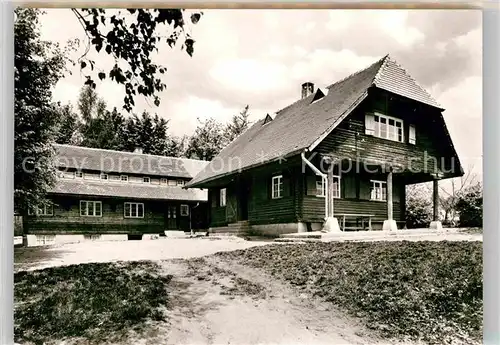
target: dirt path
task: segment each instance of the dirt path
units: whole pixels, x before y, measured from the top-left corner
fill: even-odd
[[[310,296],[296,292],[257,270],[227,262],[222,262],[217,258],[211,257],[187,260],[170,260],[161,262],[165,274],[174,274],[172,283],[174,288],[170,316],[170,324],[161,326],[145,340],[134,339],[133,343],[148,344],[174,344],[178,345],[217,344],[350,344],[374,344],[378,342],[367,330],[347,316]]]

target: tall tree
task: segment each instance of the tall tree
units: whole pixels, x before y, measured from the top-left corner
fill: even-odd
[[[52,88],[63,75],[67,61],[65,52],[60,49],[58,45],[40,40],[39,21],[40,10],[31,8],[15,8],[16,19],[14,26],[15,62],[15,82],[14,86],[15,98],[14,106],[15,118],[15,129],[14,138],[15,142],[14,167],[15,171],[14,182],[14,201],[16,209],[26,209],[46,202],[45,196],[47,189],[51,187],[55,181],[56,173],[53,161],[55,152],[52,145],[54,141],[59,118],[55,104],[51,104]]]
[[[86,85],[96,88],[96,80],[110,79],[124,86],[125,91],[124,104],[124,109],[130,112],[135,104],[134,97],[139,94],[148,97],[153,97],[155,105],[159,106],[160,102],[159,94],[167,87],[159,77],[166,72],[166,68],[153,62],[152,55],[157,52],[160,45],[168,44],[171,48],[175,46],[179,39],[183,40],[181,48],[187,52],[190,57],[193,53],[194,41],[185,29],[187,22],[182,9],[128,9],[124,11],[87,8],[72,10],[86,34],[88,40],[86,53],[79,60],[81,70],[86,74]],[[109,71],[96,70],[94,61],[88,58],[87,54],[91,45],[98,53],[110,55],[115,59],[116,63]],[[200,19],[203,12],[193,12],[190,17],[191,23],[196,24]]]
[[[55,142],[61,144],[79,145],[83,139],[80,131],[82,124],[78,115],[78,114],[73,111],[71,104],[68,104],[63,106],[59,105],[57,106],[56,110],[58,114],[58,127]]]
[[[168,140],[168,144],[167,149],[165,153],[166,156],[175,157],[187,157],[186,154],[187,147],[189,140],[189,136],[185,135],[181,137],[177,137],[171,136]]]
[[[212,118],[205,121],[198,120],[199,124],[194,133],[190,138],[187,146],[186,155],[189,158],[205,160],[211,161],[227,144],[227,140],[224,134],[224,126],[219,122]]]
[[[244,109],[238,114],[234,115],[229,123],[227,124],[225,132],[228,143],[232,142],[233,140],[241,134],[249,127],[251,123],[249,120],[249,105],[246,105]]]

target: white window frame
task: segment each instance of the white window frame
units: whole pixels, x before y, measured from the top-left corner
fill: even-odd
[[[409,135],[408,142],[413,145],[416,145],[416,129],[415,125],[411,124],[409,126]]]
[[[180,207],[180,215],[183,216],[189,216],[189,205],[185,204],[181,204]]]
[[[128,175],[120,175],[120,181],[124,182],[128,182],[129,180],[129,179]]]
[[[177,186],[184,186],[185,185],[185,181],[183,180],[177,180]]]
[[[102,217],[103,211],[102,207],[102,203],[101,201],[87,200],[80,200],[80,216],[83,217]],[[96,215],[97,204],[99,204],[100,214]],[[89,209],[92,209],[92,215],[89,215]],[[84,209],[82,209],[82,206],[84,206]],[[81,211],[85,210],[85,212]]]
[[[225,207],[226,205],[226,188],[221,188],[219,192],[220,199],[219,200],[219,206],[221,207]]]
[[[272,176],[272,182],[271,180],[272,186],[272,191],[271,195],[272,199],[278,199],[283,197],[283,175]]]
[[[125,202],[124,205],[124,218],[144,218],[145,214],[145,212],[144,203],[130,202]],[[139,205],[143,206],[142,207],[142,215],[139,215]],[[128,216],[127,213],[127,204],[129,207],[130,213]],[[132,215],[132,209],[135,208],[135,215],[136,216]]]
[[[79,179],[83,179],[83,172],[79,171],[75,171],[75,178]]]
[[[54,211],[53,204],[46,204],[40,207],[36,207],[34,211],[33,208],[29,208],[28,211],[28,215],[33,216],[33,215],[40,216],[52,216],[54,215]]]
[[[103,180],[108,180],[109,178],[108,174],[104,173],[101,173],[100,175],[100,179]]]
[[[169,184],[168,183],[168,179],[166,178],[161,178],[160,180],[160,184],[165,185]]]
[[[370,200],[377,201],[386,201],[387,199],[387,183],[386,181],[374,180],[370,180],[371,186]]]
[[[317,196],[320,197],[326,197],[327,192],[326,187],[325,179],[321,178],[319,181],[317,176],[316,183],[316,188]],[[341,197],[341,191],[340,185],[341,187],[341,178],[338,174],[333,176],[333,182],[337,181],[337,188],[334,189],[333,198],[338,199],[342,198]]]
[[[143,176],[143,183],[151,183],[151,181],[150,177],[145,176],[144,178]]]
[[[365,133],[380,138],[397,142],[405,143],[404,130],[404,121],[400,119],[377,112],[372,113],[366,114],[365,119],[365,126],[366,130]],[[382,123],[381,119],[384,119],[386,128],[385,135],[382,134]],[[394,121],[394,125],[389,125],[389,121]]]

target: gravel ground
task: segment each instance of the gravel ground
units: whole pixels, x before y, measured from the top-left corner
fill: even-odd
[[[37,255],[35,260],[15,260],[16,271],[41,269],[49,267],[86,263],[105,262],[150,260],[156,261],[160,260],[193,258],[213,254],[217,252],[249,248],[255,246],[269,244],[269,242],[259,241],[247,241],[238,238],[216,239],[203,238],[181,239],[168,239],[162,238],[157,240],[110,242],[84,242],[43,248],[39,247],[21,248],[15,250],[19,252],[28,251],[43,253],[43,255]]]

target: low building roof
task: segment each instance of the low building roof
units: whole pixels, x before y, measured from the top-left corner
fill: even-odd
[[[153,185],[141,184],[126,184],[85,180],[72,180],[58,179],[54,187],[47,192],[62,195],[86,196],[109,197],[114,197],[136,199],[165,200],[188,201],[206,202],[208,198],[207,191],[198,189],[185,189],[178,186]]]
[[[207,161],[145,154],[99,149],[68,145],[54,144],[57,154],[56,163],[59,168],[68,168],[80,170],[87,170],[107,172],[112,172],[124,174],[135,174],[149,176],[192,178],[204,168],[208,163]]]

